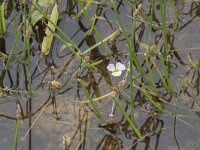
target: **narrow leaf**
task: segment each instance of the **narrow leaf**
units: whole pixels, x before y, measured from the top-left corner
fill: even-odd
[[[50,48],[53,40],[55,30],[55,26],[49,21],[47,27],[45,34],[46,34],[46,35],[43,40],[42,45],[42,54],[40,55],[48,55],[49,53]],[[55,24],[57,24],[58,19],[59,15],[58,7],[57,3],[56,3],[51,14],[50,20]]]

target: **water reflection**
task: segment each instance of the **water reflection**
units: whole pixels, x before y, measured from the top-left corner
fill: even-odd
[[[144,143],[144,149],[153,148],[151,142],[151,137],[152,137],[156,136],[155,145],[155,150],[158,149],[161,134],[163,130],[164,124],[164,122],[156,117],[151,116],[146,119],[146,120],[140,128],[141,133],[143,137],[143,139],[142,140],[138,140],[133,138],[132,139],[131,130],[127,130],[129,126],[128,122],[126,122],[122,124],[119,122],[112,121],[102,125],[100,125],[100,127],[105,129],[105,130],[109,131],[109,133],[104,135],[104,136],[100,142],[97,147],[97,149],[110,149],[108,148],[115,149],[121,149],[126,147],[123,140],[122,139],[122,134],[124,134],[126,138],[133,141],[131,148],[132,150],[137,149],[137,145],[140,143]]]
[[[111,135],[105,135],[97,146],[96,149],[97,150],[102,149],[100,150],[105,150],[112,149],[115,150],[113,149],[118,150],[123,149],[122,142],[122,140],[118,138],[116,138]]]

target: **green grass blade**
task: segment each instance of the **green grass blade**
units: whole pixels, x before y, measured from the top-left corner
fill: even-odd
[[[150,103],[152,103],[155,107],[159,109],[161,113],[162,112],[163,113],[164,112],[164,108],[157,102],[154,101],[149,95],[147,91],[136,85],[133,85],[142,92]]]
[[[170,91],[174,93],[174,90],[169,77],[169,72],[168,74],[169,70],[167,70],[164,60],[163,56],[160,52],[159,57],[161,61],[161,64],[163,69],[166,80],[167,85],[166,90]],[[168,61],[167,63],[169,63]]]
[[[14,49],[17,47],[18,42],[20,39],[20,32],[17,32],[17,34],[15,38],[15,40],[10,51],[10,55],[8,57],[7,64],[6,62],[5,68],[7,71],[8,67],[8,66],[13,56]]]
[[[102,45],[101,40],[100,42],[97,43],[89,48],[82,53],[85,54],[93,50],[97,47],[101,45]],[[106,38],[102,40],[103,43],[107,42],[110,38],[112,38],[115,33],[113,33],[107,37]]]
[[[123,107],[118,100],[114,97],[112,97],[118,107],[123,114],[127,120],[130,126],[135,134],[138,138],[142,138],[142,137],[139,131],[136,126],[136,122],[129,117],[129,116]]]
[[[166,0],[164,0],[164,2],[163,4],[163,0],[159,0],[160,7],[160,11],[162,23],[162,31],[164,35],[164,52],[166,57],[169,53],[168,46],[167,36],[166,27],[166,10],[167,4]]]
[[[82,9],[76,16],[76,19],[80,19],[81,16],[82,18],[82,16],[90,5],[95,1],[93,0],[88,0],[86,3],[86,4]]]
[[[5,7],[4,9],[5,5],[5,0],[3,0],[3,1],[0,6],[0,36],[4,36],[6,32],[5,19],[5,14],[4,16]]]
[[[132,48],[131,50],[130,38],[129,40],[127,33],[126,35],[126,31],[123,24],[121,19],[118,13],[114,4],[114,2],[112,2],[112,6],[114,10],[115,14],[117,18],[117,22],[118,22],[121,29],[122,29],[122,33],[125,38],[126,41],[128,46],[128,50],[129,52],[132,56],[129,57],[133,57],[133,61],[136,67],[139,72],[144,78],[145,82],[149,83],[147,82],[149,82],[147,77],[146,76],[142,67],[135,52],[134,52]]]
[[[98,38],[99,39],[104,50],[107,54],[109,56],[111,56],[111,52],[109,51],[107,47],[103,41],[103,39],[101,35],[96,28],[94,24],[94,23],[96,19],[95,18],[93,22],[91,19],[91,18],[87,12],[84,8],[82,4],[82,2],[81,4],[78,0],[78,3],[84,12],[85,15],[90,24],[91,27],[90,32],[92,32],[94,30],[95,33]]]
[[[93,108],[96,114],[99,118],[102,123],[105,123],[105,119],[101,112],[98,108],[93,100],[90,96],[90,95],[83,82],[80,78],[78,81],[80,82],[82,88],[85,93]]]
[[[18,118],[16,121],[16,127],[14,140],[12,150],[17,150],[17,145],[19,132],[20,121]]]

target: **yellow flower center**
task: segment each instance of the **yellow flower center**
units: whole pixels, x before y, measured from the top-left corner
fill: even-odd
[[[59,88],[57,87],[61,86],[61,83],[55,80],[53,80],[52,82],[51,80],[51,85],[54,87]]]
[[[115,68],[113,72],[118,72],[120,70],[117,68]]]

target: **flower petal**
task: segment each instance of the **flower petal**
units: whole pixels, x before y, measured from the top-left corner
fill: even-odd
[[[109,64],[107,67],[108,70],[110,71],[114,71],[115,67],[114,64]]]
[[[123,73],[122,72],[120,69],[118,72],[112,72],[112,75],[115,76],[119,76]]]
[[[125,70],[126,69],[124,64],[123,64],[119,62],[116,63],[116,68],[118,68],[120,70]]]

